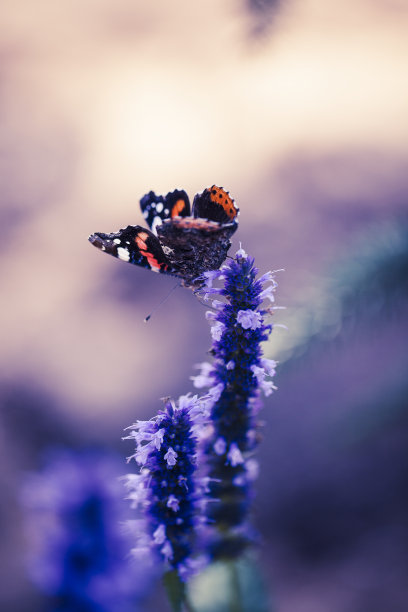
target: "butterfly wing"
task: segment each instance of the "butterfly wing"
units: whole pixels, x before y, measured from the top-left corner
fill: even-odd
[[[194,218],[202,218],[224,224],[236,222],[236,218],[238,214],[239,210],[235,205],[234,200],[230,197],[229,193],[222,188],[214,185],[195,196],[192,209]]]
[[[124,229],[119,230],[119,232],[110,234],[98,233],[93,234],[89,237],[89,241],[96,247],[107,253],[124,261],[141,266],[156,272],[176,275],[175,272],[166,256],[158,239],[152,232],[140,226],[129,226]]]
[[[183,217],[191,215],[190,202],[187,193],[183,190],[175,190],[169,193],[165,196],[157,196],[152,190],[140,200],[140,205],[143,215],[152,231],[156,234],[156,227],[162,224],[166,219],[170,219],[176,217]]]

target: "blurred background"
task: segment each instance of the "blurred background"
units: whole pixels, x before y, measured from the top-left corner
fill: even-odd
[[[289,329],[276,328],[264,353],[280,362],[276,382],[279,388],[265,403],[261,469],[253,520],[262,535],[261,558],[272,601],[279,612],[402,612],[408,609],[407,501],[408,495],[407,333],[408,291],[408,81],[406,77],[408,5],[404,0],[208,0],[199,4],[183,0],[144,2],[137,0],[3,0],[0,15],[0,113],[1,273],[0,424],[1,611],[45,611],[47,603],[29,582],[24,569],[27,543],[20,501],[24,474],[40,469],[46,449],[61,446],[72,449],[102,448],[128,456],[133,446],[120,440],[125,427],[139,418],[149,418],[161,407],[159,397],[189,392],[194,364],[206,359],[210,338],[203,307],[189,291],[178,289],[146,326],[142,320],[175,284],[173,280],[104,256],[86,242],[89,233],[115,231],[129,224],[144,223],[137,202],[150,189],[163,194],[180,187],[193,194],[215,183],[228,189],[240,208],[240,224],[231,253],[242,242],[262,272],[285,267],[279,278],[277,322]],[[160,609],[149,600],[143,609]]]

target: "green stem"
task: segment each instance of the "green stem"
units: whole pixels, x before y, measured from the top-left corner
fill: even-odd
[[[184,583],[180,580],[176,571],[174,570],[170,570],[164,574],[163,578],[163,582],[166,590],[169,601],[172,608],[173,612],[182,612],[183,608],[183,604],[185,600],[185,587]]]

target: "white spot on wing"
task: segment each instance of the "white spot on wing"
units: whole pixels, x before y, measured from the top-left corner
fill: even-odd
[[[160,214],[163,210],[163,203],[159,202],[156,206],[156,211]]]
[[[169,254],[174,253],[174,250],[173,249],[169,247],[164,245],[163,248],[162,246],[164,253],[167,255],[171,255]]]
[[[116,238],[112,241],[116,244],[121,244],[121,240],[118,238]]]
[[[129,262],[130,258],[130,254],[128,250],[128,249],[120,247],[117,250],[117,254],[118,258],[124,261]]]
[[[153,220],[151,224],[151,229],[157,236],[157,229],[156,231],[157,226],[161,225],[162,224],[162,220],[160,217],[156,216]]]

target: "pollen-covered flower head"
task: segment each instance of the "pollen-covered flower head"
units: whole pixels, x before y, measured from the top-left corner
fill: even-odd
[[[142,517],[133,552],[138,557],[141,547],[150,546],[168,567],[176,570],[182,580],[187,579],[200,560],[193,557],[195,538],[202,524],[202,516],[206,499],[205,495],[208,479],[198,475],[198,438],[206,420],[206,399],[188,395],[180,397],[177,402],[167,401],[164,409],[155,417],[148,421],[138,421],[131,426],[131,431],[128,437],[136,442],[136,450],[132,457],[140,467],[140,473],[127,476],[127,487],[133,508],[139,508]]]

